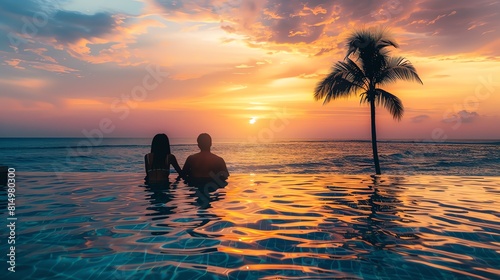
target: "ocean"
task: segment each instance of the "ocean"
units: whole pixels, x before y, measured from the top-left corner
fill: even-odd
[[[258,143],[245,140],[224,140],[213,144],[212,152],[224,158],[231,174],[312,174],[323,173],[346,174],[374,174],[371,141],[329,141],[307,140],[283,140],[270,143]],[[111,138],[93,142],[84,138],[1,138],[0,143],[0,164],[15,168],[19,172],[53,172],[59,174],[66,172],[99,172],[144,173],[144,154],[149,152],[151,139],[141,138]],[[500,141],[459,141],[440,143],[404,141],[383,141],[378,143],[381,167],[383,174],[396,175],[447,175],[470,176],[500,176]],[[171,139],[171,149],[181,167],[188,155],[199,152],[194,139]]]
[[[158,188],[143,185],[144,169],[143,156],[149,151],[151,139],[105,139],[92,144],[85,139],[0,139],[0,163],[16,169],[8,175],[15,178],[15,183],[0,187],[0,220],[4,221],[0,245],[2,279],[236,279],[498,279],[500,263],[500,175],[500,142],[413,143],[409,141],[386,141],[378,144],[383,175],[374,176],[370,141],[334,141],[284,140],[268,143],[228,140],[213,143],[213,152],[225,158],[231,175],[225,186],[192,187],[176,179],[172,173],[170,183]],[[182,166],[187,156],[198,151],[193,139],[171,139],[172,152]]]

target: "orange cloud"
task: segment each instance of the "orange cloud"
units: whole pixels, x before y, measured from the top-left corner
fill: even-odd
[[[6,60],[5,63],[6,64],[14,68],[19,69],[25,69],[25,68],[19,65],[21,61],[20,59],[9,59],[11,60]]]
[[[0,84],[18,87],[32,89],[39,89],[44,88],[50,85],[49,81],[45,79],[29,78],[22,78],[18,77],[20,78],[8,79],[0,79]]]

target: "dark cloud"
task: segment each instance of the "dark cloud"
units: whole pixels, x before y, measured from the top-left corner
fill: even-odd
[[[93,15],[87,15],[76,12],[62,11],[58,11],[53,17],[46,29],[42,29],[42,34],[49,36],[53,36],[60,42],[73,42],[83,38],[89,39],[96,37],[100,37],[113,31],[117,24],[111,14],[107,13],[97,13]]]
[[[472,122],[479,117],[479,114],[475,112],[470,112],[463,110],[458,112],[458,116],[461,118],[462,122],[463,122],[467,123]]]
[[[282,0],[270,1],[256,0],[258,1],[247,0],[237,1],[229,0],[222,2],[203,0],[197,1],[193,0],[189,1],[184,1],[156,0],[157,4],[166,11],[169,16],[174,12],[181,12],[184,14],[189,14],[194,17],[189,20],[194,20],[196,16],[205,16],[209,13],[222,19],[231,22],[237,26],[230,26],[226,23],[220,27],[229,32],[235,32],[236,30],[251,36],[258,41],[268,41],[280,43],[299,43],[301,42],[310,43],[316,40],[321,36],[328,21],[334,10],[334,3],[329,0],[307,1],[296,1]],[[255,28],[259,26],[262,28]]]
[[[41,12],[48,12],[54,6],[50,6],[46,3],[35,0],[15,1],[17,0],[4,0],[0,2],[0,15],[3,15],[0,19],[4,22],[9,20],[12,20],[15,16],[19,16],[32,17],[34,13]]]
[[[500,17],[497,15],[500,10],[500,2],[488,0],[468,1],[463,0],[455,1],[443,1],[445,0],[431,1],[429,0],[420,2],[416,9],[405,18],[400,19],[397,24],[409,32],[423,35],[426,37],[410,40],[408,40],[409,46],[411,48],[433,54],[451,54],[469,52],[473,52],[483,47],[489,42],[495,41],[499,36],[498,26],[500,26]],[[498,50],[490,50],[490,51],[498,53]]]
[[[411,117],[411,122],[414,123],[421,123],[425,121],[431,117],[428,115],[419,115],[417,116],[416,116],[412,118]]]
[[[344,30],[352,26],[383,26],[389,29],[398,30],[397,42],[400,42],[405,51],[411,51],[427,55],[451,55],[465,53],[471,53],[479,51],[483,54],[492,56],[499,55],[498,47],[487,45],[496,41],[499,36],[500,17],[498,13],[500,9],[500,2],[493,0],[468,1],[464,0],[451,1],[441,0],[426,0],[414,1],[410,0],[364,1],[354,1],[342,0],[335,2],[338,12],[338,18],[335,22],[328,26],[326,34],[330,36],[336,36],[339,29]]]
[[[342,0],[337,2],[338,15],[340,16],[340,20],[344,25],[350,22],[357,22],[369,25],[373,23],[381,23],[385,25],[389,25],[410,12],[415,6],[416,1],[410,0],[396,0],[378,1],[374,0],[368,1],[358,1]]]
[[[442,122],[447,123],[470,123],[474,121],[478,118],[479,118],[479,114],[475,112],[469,112],[465,110],[461,110],[463,111],[460,111],[448,118],[443,119]]]
[[[438,74],[431,76],[434,78],[447,78],[451,77],[451,75],[443,74]]]
[[[8,50],[21,45],[37,41],[37,38],[54,38],[57,42],[62,44],[71,43],[83,38],[88,39],[99,37],[111,32],[115,29],[117,22],[113,15],[108,13],[97,13],[93,15],[81,14],[83,13],[62,10],[56,6],[51,4],[46,1],[40,1],[28,0],[24,1],[8,0],[0,1],[0,37],[8,37],[8,41],[1,40],[0,50]]]
[[[298,1],[280,0],[276,1],[269,1],[265,11],[269,14],[274,16],[268,17],[262,21],[269,27],[272,32],[270,40],[279,43],[297,43],[301,42],[310,43],[318,39],[321,35],[325,27],[326,22],[332,14],[333,10],[333,2],[326,0],[302,2]]]
[[[190,1],[172,0],[157,0],[158,5],[159,4],[167,10],[179,10],[184,8],[186,6],[182,3],[188,2],[192,2],[194,1]]]
[[[227,32],[230,33],[235,33],[236,31],[237,30],[233,27],[229,25],[221,25],[221,29],[222,29]]]
[[[214,1],[208,0],[154,0],[155,3],[166,12],[169,17],[173,15],[176,11],[184,14],[186,14],[193,16],[191,19],[196,19],[196,16],[201,15],[210,14],[215,15],[222,12],[228,12],[232,7],[236,7],[241,4],[241,0]]]
[[[398,18],[408,13],[414,6],[414,2],[410,0],[368,1],[350,1],[346,0],[334,1],[325,0],[319,1],[295,1],[280,0],[276,1],[268,1],[262,13],[260,22],[271,32],[271,36],[268,37],[269,41],[280,43],[312,43],[326,37],[336,38],[341,32],[351,28],[353,22],[368,26],[374,23],[393,22]]]
[[[326,0],[309,1],[289,0],[227,0],[223,1],[199,0],[178,1],[168,0],[155,0],[171,17],[172,12],[179,12],[182,16],[181,20],[195,20],[200,17],[209,15],[222,21],[221,28],[227,32],[247,35],[250,40],[256,42],[295,43],[318,43],[322,49],[335,48],[334,43],[340,39],[338,34],[343,34],[354,26],[384,26],[390,29],[404,30],[398,39],[406,50],[433,55],[467,53],[479,50],[491,56],[498,55],[498,48],[484,45],[495,41],[500,35],[498,29],[500,25],[500,2],[493,0],[480,0],[476,1],[458,0],[454,1],[442,0],[392,0],[380,1],[372,0],[362,1],[340,0],[336,1]],[[317,55],[324,52],[314,50]]]
[[[327,53],[332,51],[333,50],[335,49],[333,48],[320,48],[322,49],[313,56],[320,56]]]

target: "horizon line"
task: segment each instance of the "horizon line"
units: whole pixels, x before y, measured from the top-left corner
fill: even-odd
[[[397,141],[400,142],[414,142],[437,143],[446,143],[460,141],[500,141],[500,138],[466,138],[448,139],[444,141],[438,141],[431,139],[425,138],[427,139],[395,138],[384,138],[382,139],[377,139],[377,142]],[[367,138],[334,138],[312,137],[308,138],[288,137],[276,137],[275,140],[270,141],[265,143],[271,143],[280,141],[284,141],[288,142],[293,141],[311,142],[334,141],[345,142],[352,141],[356,141],[371,142],[371,139]],[[20,136],[6,137],[0,136],[0,139],[88,139],[85,137],[63,136]],[[116,137],[104,137],[101,139],[149,139],[152,137],[133,137],[120,136]],[[248,140],[247,138],[229,137],[219,137],[216,139],[229,140]],[[191,139],[196,140],[196,136],[194,137],[169,137],[169,139]],[[213,141],[216,142],[222,142],[220,141]]]

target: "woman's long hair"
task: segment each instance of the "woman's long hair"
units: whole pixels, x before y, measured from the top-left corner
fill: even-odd
[[[156,134],[152,141],[151,148],[151,152],[153,155],[153,159],[152,168],[161,168],[165,167],[165,164],[166,156],[171,153],[170,148],[169,140],[166,134]]]

